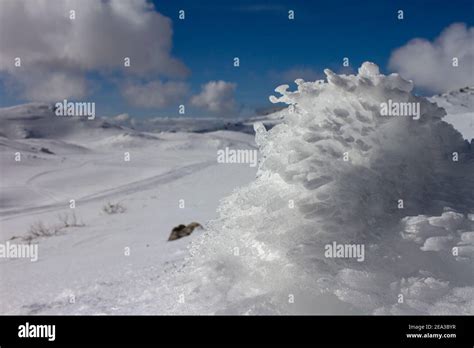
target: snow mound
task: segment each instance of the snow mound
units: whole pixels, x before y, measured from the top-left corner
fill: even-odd
[[[446,110],[447,114],[445,121],[451,124],[462,133],[465,139],[472,141],[474,138],[474,87],[464,87],[457,90],[431,97],[428,99]]]
[[[133,148],[138,148],[146,146],[160,140],[159,137],[149,134],[134,132],[127,132],[127,131],[100,140],[95,143],[95,146],[105,147],[126,149]]]
[[[453,114],[469,112],[473,112],[474,108],[474,87],[470,87],[468,86],[452,91],[434,96],[429,99],[447,110],[448,114],[452,113]]]
[[[459,132],[443,120],[446,111],[426,99],[412,94],[413,85],[396,74],[381,75],[376,64],[365,62],[356,75],[338,75],[326,69],[327,81],[308,82],[296,80],[297,90],[288,92],[288,84],[275,89],[282,96],[270,98],[272,102],[284,102],[290,107],[282,122],[268,131],[261,123],[255,123],[256,141],[260,149],[259,171],[253,183],[236,191],[221,202],[218,219],[209,223],[206,233],[192,244],[190,258],[182,271],[169,279],[163,297],[168,306],[158,310],[175,313],[216,313],[267,314],[295,313],[460,314],[474,314],[474,264],[472,255],[474,198],[474,158],[472,149]],[[403,103],[419,103],[421,118],[380,116],[381,104],[389,101]],[[326,256],[326,246],[334,244],[364,246],[364,258]],[[458,161],[453,161],[453,153],[457,153]]]

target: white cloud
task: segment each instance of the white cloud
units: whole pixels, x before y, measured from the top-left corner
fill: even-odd
[[[415,85],[426,89],[433,92],[443,92],[473,84],[474,78],[474,27],[467,28],[465,24],[460,23],[456,23],[447,28],[432,42],[423,39],[417,38],[410,41],[405,45],[395,50],[390,57],[389,66],[392,70],[399,72],[402,76],[413,80]],[[452,61],[453,57],[457,57],[459,61],[459,67],[453,67]]]
[[[237,110],[237,106],[234,95],[236,87],[236,84],[227,82],[220,80],[222,81],[211,81],[202,86],[202,90],[199,94],[192,97],[191,101],[192,105],[205,109],[213,113],[226,116],[235,114]]]
[[[17,84],[20,91],[26,99],[36,101],[57,101],[72,96],[78,98],[82,98],[87,95],[87,82],[84,76],[73,72],[55,71],[44,73],[34,70],[28,70],[28,73],[10,76],[9,83]]]
[[[128,113],[123,113],[113,116],[100,116],[101,120],[105,121],[112,124],[119,126],[123,126],[130,127],[131,124],[135,122],[135,119],[131,117]]]
[[[123,113],[118,115],[117,115],[111,118],[115,121],[122,122],[124,122],[130,120],[130,117],[128,113]]]
[[[143,0],[113,0],[107,1],[85,0],[53,0],[43,1],[13,0],[1,0],[0,5],[0,44],[0,72],[6,72],[21,88],[23,96],[31,100],[55,100],[66,97],[82,97],[86,92],[85,74],[89,72],[114,73],[143,77],[152,75],[155,79],[161,76],[172,78],[184,78],[189,71],[183,63],[171,56],[172,36],[171,20],[155,11],[153,5]],[[20,57],[23,65],[19,68],[14,66],[15,57]],[[131,67],[124,68],[124,57],[130,57]],[[76,19],[69,19],[71,9],[75,11]]]
[[[160,81],[153,81],[143,84],[127,83],[121,90],[124,97],[130,104],[141,107],[152,108],[160,108],[168,106],[178,102],[183,98],[184,98],[188,91],[188,85],[184,82],[169,81],[164,83]]]

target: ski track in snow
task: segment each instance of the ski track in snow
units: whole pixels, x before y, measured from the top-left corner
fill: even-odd
[[[156,188],[160,185],[166,184],[185,176],[190,175],[216,164],[215,160],[206,162],[193,164],[177,168],[169,171],[163,174],[159,174],[155,176],[141,180],[119,186],[113,189],[109,189],[86,195],[76,199],[76,203],[87,203],[105,199],[125,196],[134,193],[152,188]],[[19,217],[24,215],[28,215],[56,210],[64,207],[65,202],[58,202],[58,203],[32,207],[26,208],[11,209],[0,212],[0,216],[5,220]],[[95,162],[97,161],[87,161],[78,166],[47,171],[38,174],[29,179],[27,184],[31,184],[31,182],[39,177],[55,172],[81,167],[86,164]],[[33,186],[33,188],[45,192],[46,190],[37,188]],[[56,199],[52,194],[51,198]]]

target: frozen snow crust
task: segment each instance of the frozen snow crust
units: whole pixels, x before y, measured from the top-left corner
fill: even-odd
[[[169,282],[173,294],[168,300],[168,311],[180,313],[296,314],[301,313],[445,314],[474,314],[474,157],[470,146],[454,128],[442,120],[445,111],[426,99],[411,94],[413,85],[396,74],[382,76],[374,63],[365,62],[356,75],[338,75],[326,69],[327,81],[306,82],[296,79],[297,91],[288,91],[288,85],[278,87],[279,98],[272,96],[270,101],[290,104],[283,122],[267,132],[262,124],[255,124],[256,140],[260,148],[259,172],[255,181],[223,200],[219,208],[220,218],[210,224],[209,231],[192,245],[190,262]],[[379,105],[389,99],[395,102],[420,102],[421,117],[418,121],[408,117],[381,117]],[[341,244],[363,244],[366,258],[361,262],[353,258],[325,258],[325,246],[334,242]],[[453,152],[459,153],[459,161],[453,161]],[[185,301],[172,300],[180,295]],[[403,200],[403,209],[399,208],[399,200]]]

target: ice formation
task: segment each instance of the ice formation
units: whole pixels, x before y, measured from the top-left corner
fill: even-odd
[[[297,313],[452,314],[474,314],[474,158],[472,148],[453,127],[442,120],[446,111],[426,99],[412,94],[412,83],[401,78],[398,74],[382,75],[375,64],[367,62],[360,67],[357,75],[339,75],[325,69],[327,81],[308,82],[296,80],[297,90],[289,92],[286,84],[275,89],[282,96],[270,98],[272,102],[283,102],[289,105],[283,122],[267,131],[262,124],[255,124],[256,140],[260,150],[259,172],[255,181],[223,200],[219,208],[220,218],[210,223],[207,232],[192,245],[190,261],[168,284],[172,294],[167,301],[171,313],[289,314]],[[404,117],[381,117],[380,105],[388,100],[401,103],[419,103],[421,114],[420,120]],[[365,258],[362,263],[353,258],[327,258],[324,254],[325,245],[334,243],[365,245]],[[184,301],[173,301],[179,294]]]

